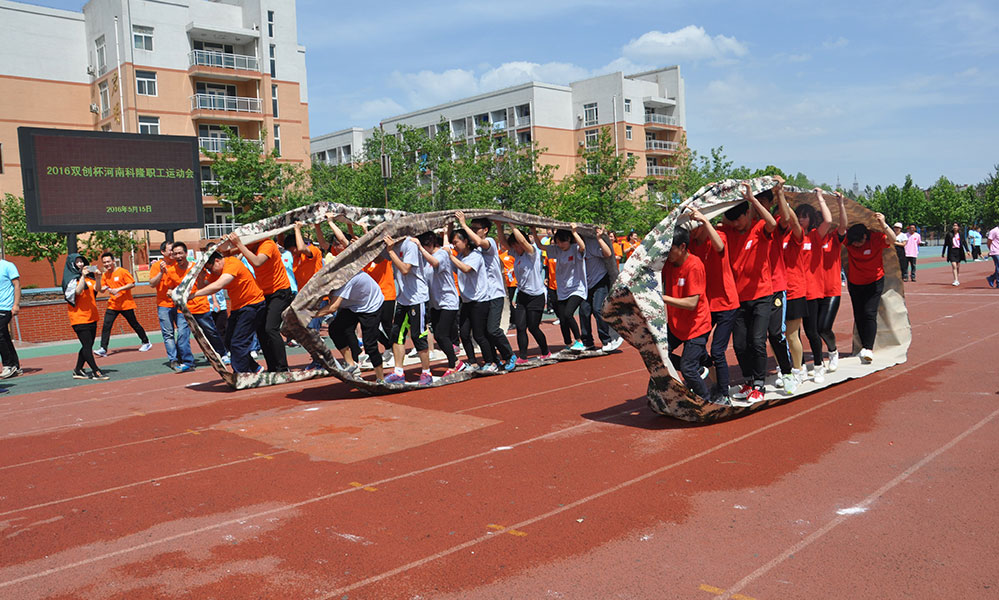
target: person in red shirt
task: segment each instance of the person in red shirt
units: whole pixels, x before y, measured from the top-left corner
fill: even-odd
[[[231,233],[228,238],[231,243],[253,267],[256,281],[265,298],[264,321],[263,325],[256,333],[267,364],[268,371],[275,372],[288,371],[287,359],[285,345],[280,330],[282,313],[290,304],[293,298],[289,279],[277,244],[268,238],[246,246],[235,233]]]
[[[106,356],[113,325],[118,315],[123,315],[130,326],[140,338],[141,344],[139,351],[145,352],[151,349],[151,345],[144,329],[135,316],[135,310],[137,306],[132,296],[132,290],[135,286],[135,280],[127,270],[116,266],[114,255],[110,252],[106,252],[101,255],[101,262],[104,269],[99,286],[98,293],[108,293],[109,297],[105,311],[101,335],[101,346],[93,353],[100,358]]]
[[[848,229],[846,234],[848,261],[848,289],[852,303],[855,326],[860,337],[862,349],[858,355],[862,363],[869,364],[874,360],[873,349],[877,332],[877,315],[884,286],[883,250],[893,247],[894,232],[887,224],[883,214],[877,212],[875,216],[882,231],[871,231],[863,224],[855,224]]]
[[[817,281],[821,287],[821,295],[816,307],[816,321],[818,335],[825,344],[830,356],[823,372],[835,372],[838,367],[838,350],[833,327],[839,308],[842,290],[842,266],[841,262],[842,242],[845,237],[848,225],[844,196],[840,192],[835,192],[838,202],[838,227],[834,230],[830,229],[824,237],[816,235],[815,246],[819,249],[818,256],[812,257],[819,262],[816,268]],[[826,203],[821,189],[815,188],[819,198],[820,206]],[[820,350],[817,365],[821,365],[822,355]]]
[[[822,341],[818,329],[818,315],[820,302],[824,293],[824,282],[821,275],[821,240],[825,239],[833,227],[831,214],[822,194],[817,192],[819,208],[818,212],[812,205],[803,203],[796,206],[795,213],[803,232],[802,243],[798,258],[799,269],[804,280],[806,308],[802,321],[802,327],[809,343],[814,365],[811,377],[817,383],[824,383],[824,368],[822,360]]]
[[[710,352],[702,366],[715,368],[715,386],[710,393],[710,400],[729,405],[729,371],[726,355],[740,304],[727,252],[727,239],[724,233],[717,231],[703,214],[696,209],[692,209],[690,215],[691,219],[701,224],[691,232],[690,252],[703,262],[706,274],[706,295],[711,315],[711,322],[714,332],[711,341]]]
[[[183,327],[187,332],[187,326],[183,319],[178,319],[177,310],[173,301],[169,296],[169,290],[175,287],[180,282],[174,280],[175,276],[169,269],[174,263],[171,251],[172,242],[163,241],[160,245],[161,259],[153,263],[150,268],[148,284],[156,290],[157,300],[157,313],[164,345],[171,370],[175,369],[181,364],[178,360],[177,349],[177,342],[175,338],[174,329]]]
[[[706,295],[706,277],[704,265],[700,259],[689,252],[690,234],[686,229],[678,228],[674,232],[672,244],[662,274],[663,299],[667,310],[668,342],[670,353],[682,344],[683,350],[679,362],[679,369],[688,388],[701,398],[709,399],[709,392],[706,383],[700,376],[701,366],[706,357],[706,344],[711,328],[711,314]]]
[[[766,350],[767,334],[772,308],[772,270],[769,260],[769,247],[772,233],[777,225],[776,220],[752,193],[750,183],[744,182],[741,187],[746,201],[731,208],[724,213],[723,225],[718,229],[727,235],[729,242],[728,253],[740,301],[739,311],[733,329],[733,344],[744,382],[738,391],[731,396],[734,401],[746,400],[751,403],[762,401],[765,382],[767,357]],[[751,207],[761,219],[753,221],[749,213]]]
[[[68,315],[71,326],[81,343],[76,365],[72,373],[73,379],[110,379],[97,368],[93,353],[93,346],[97,331],[98,311],[95,291],[96,287],[95,274],[100,270],[95,266],[89,266],[89,261],[83,256],[73,253],[68,256],[65,264],[62,285],[64,296],[68,304]],[[92,372],[89,377],[83,370],[85,363],[91,367]]]
[[[197,282],[197,289],[191,296],[196,298],[210,295],[226,288],[229,298],[229,314],[225,344],[230,351],[233,372],[254,373],[260,372],[264,369],[249,355],[255,331],[259,335],[265,324],[265,300],[264,295],[250,271],[239,259],[233,256],[224,257],[218,252],[213,252],[209,257]]]

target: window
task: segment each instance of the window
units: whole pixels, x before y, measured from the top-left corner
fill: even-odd
[[[270,67],[270,74],[271,78],[276,77],[276,66],[275,49],[275,45],[270,45],[269,49]]]
[[[598,112],[597,103],[592,103],[588,104],[584,104],[584,126],[590,126],[598,124]]]
[[[598,144],[599,130],[595,129],[591,130],[587,130],[585,133],[585,144],[587,149],[595,148]]]
[[[279,115],[278,98],[278,85],[272,85],[272,109],[273,117],[277,119]]]
[[[153,28],[145,26],[133,25],[133,36],[134,48],[137,49],[151,51],[153,50]]]
[[[108,84],[106,80],[99,83],[100,111],[101,119],[107,118],[110,113],[110,98]]]
[[[146,71],[136,70],[136,76],[137,94],[142,95],[153,96],[157,96],[156,81],[156,73],[151,71]]]
[[[101,126],[101,131],[104,132],[110,132],[112,128],[111,124],[109,123]]]
[[[267,11],[268,35],[270,37],[274,37],[274,11]]]
[[[628,151],[627,156],[629,159],[635,156],[634,153]]]
[[[586,173],[590,175],[594,175],[599,172],[598,167],[598,162],[595,160],[588,160],[586,166]]]
[[[522,145],[527,145],[531,144],[531,135],[530,131],[525,131],[521,132],[518,132],[518,143]]]
[[[631,113],[632,106],[631,99],[625,97],[624,102],[624,112],[627,113]]]
[[[103,35],[96,39],[95,44],[96,50],[97,72],[98,76],[103,75],[107,69],[105,39]]]
[[[626,126],[625,136],[627,140],[632,140],[633,138],[633,130],[632,126],[628,125],[629,126]]]
[[[274,148],[278,155],[282,154],[281,153],[280,132],[280,125],[274,125],[273,129],[274,131]]]
[[[151,117],[139,116],[139,133],[146,134],[153,134],[157,135],[160,133],[159,122],[159,117]]]

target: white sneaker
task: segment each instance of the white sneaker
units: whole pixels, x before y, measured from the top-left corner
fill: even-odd
[[[807,368],[803,366],[801,369],[792,369],[792,374],[795,378],[798,385],[804,382],[808,378],[807,372]]]
[[[250,354],[251,358],[255,359],[259,358],[259,354],[255,351],[251,351]]]
[[[839,355],[838,350],[829,353],[829,358],[828,365],[826,370],[830,373],[835,372],[838,368],[838,361]]]
[[[143,344],[139,347],[139,351],[141,352],[145,352],[149,351],[152,347],[152,343],[146,342],[148,343]]]
[[[814,367],[812,378],[815,383],[819,384],[824,383],[825,379],[824,375],[826,371],[823,366],[819,365]]]
[[[417,355],[417,351],[414,347],[407,352],[406,357],[407,358],[415,358]]]
[[[97,348],[99,349],[93,351],[93,354],[98,357],[102,358],[107,356],[107,352],[106,349],[102,348]]]
[[[611,352],[618,349],[623,343],[623,338],[619,337],[604,345],[603,348],[604,352]]]
[[[859,353],[859,358],[863,364],[869,364],[873,361],[874,357],[872,349],[863,348]]]
[[[956,286],[955,287],[959,286],[959,282],[960,281],[956,280],[952,282],[952,286]]]
[[[773,385],[774,385],[775,389],[782,389],[784,386],[783,375],[781,370],[778,365],[776,372],[776,377]]]
[[[794,394],[798,386],[798,381],[796,376],[792,374],[787,374],[782,377],[783,381],[783,386],[784,393],[790,395]]]

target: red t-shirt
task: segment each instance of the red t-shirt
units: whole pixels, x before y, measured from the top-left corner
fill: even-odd
[[[803,247],[806,242],[811,246],[810,238],[804,236],[800,241],[789,231],[782,242],[783,250],[782,256],[785,267],[785,273],[787,285],[787,299],[789,300],[806,297],[807,293],[807,282],[804,265],[802,261]]]
[[[769,259],[772,270],[772,289],[774,293],[786,291],[788,286],[787,281],[785,261],[783,257],[784,243],[791,235],[790,231],[782,229],[780,225],[780,218],[777,217],[778,225],[771,234],[771,241],[769,249]]]
[[[740,302],[745,302],[772,295],[772,270],[769,260],[769,247],[771,238],[765,229],[766,222],[760,219],[744,232],[738,232],[733,228],[722,225],[718,229],[726,234],[728,239],[727,250]]]
[[[856,247],[851,244],[847,244],[848,264],[848,271],[847,276],[850,283],[856,285],[865,285],[873,283],[884,276],[883,257],[882,253],[884,249],[890,247],[886,234],[879,232],[871,231],[868,239],[862,246]]]
[[[806,297],[809,301],[824,297],[824,287],[821,269],[821,239],[816,228],[804,234],[799,260],[800,267],[805,280]]]
[[[678,298],[683,298],[696,295],[700,297],[694,310],[687,310],[667,305],[667,321],[669,332],[681,340],[685,341],[707,333],[711,330],[711,316],[708,302],[706,302],[706,276],[703,262],[696,255],[688,254],[682,265],[676,266],[667,262],[662,271],[662,278],[664,294]]]
[[[264,295],[269,295],[286,288],[290,288],[290,284],[280,251],[276,243],[269,238],[247,247],[253,254],[264,254],[269,257],[260,267],[254,267],[254,272],[257,283]]]
[[[690,251],[701,260],[704,265],[706,274],[706,294],[711,312],[717,312],[731,310],[739,307],[739,300],[738,293],[726,251],[728,245],[727,236],[722,232],[717,233],[727,247],[720,253],[716,251],[709,237],[705,236],[704,241],[691,240]]]
[[[842,241],[834,228],[828,234],[821,244],[821,276],[823,284],[823,290],[822,297],[831,297],[842,296],[842,280],[841,276],[842,268],[841,257]]]

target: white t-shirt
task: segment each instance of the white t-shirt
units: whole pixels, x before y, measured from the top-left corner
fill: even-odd
[[[396,250],[402,262],[412,266],[408,274],[404,274],[401,269],[394,268],[393,272],[397,291],[396,303],[405,306],[413,306],[429,301],[429,290],[425,276],[425,261],[422,254],[414,241],[406,239],[396,245]]]
[[[527,295],[535,296],[545,294],[544,272],[541,252],[535,245],[533,254],[526,252],[518,254],[514,253],[514,272],[517,282],[517,289]]]
[[[355,313],[364,314],[378,312],[384,301],[384,295],[378,283],[365,271],[361,271],[340,288],[332,290],[330,296],[342,298],[340,308],[350,310]]]
[[[432,267],[432,275],[429,281],[430,293],[430,304],[432,308],[447,310],[457,310],[459,306],[459,298],[454,276],[454,267],[449,257],[449,252],[443,248],[439,248],[432,254],[439,262],[437,267]]]
[[[606,267],[605,258],[602,253],[599,243],[595,238],[591,239],[584,239],[586,247],[585,257],[587,284],[588,289],[593,287],[599,283],[608,272]]]
[[[458,260],[472,268],[467,274],[456,268],[458,279],[458,284],[461,300],[467,302],[478,302],[487,300],[486,276],[484,270],[484,260],[482,254],[478,250],[474,250],[466,256],[457,255]]]
[[[554,244],[547,248],[548,255],[556,260],[556,270],[557,298],[561,301],[575,295],[585,299],[587,295],[585,260],[576,243],[572,241],[567,250],[563,250]]]
[[[485,238],[489,245],[489,250],[483,250],[477,247],[475,251],[480,253],[483,259],[484,264],[485,284],[485,296],[482,300],[491,300],[497,298],[502,298],[506,296],[504,279],[502,272],[502,261],[499,255],[497,243],[493,238]]]

